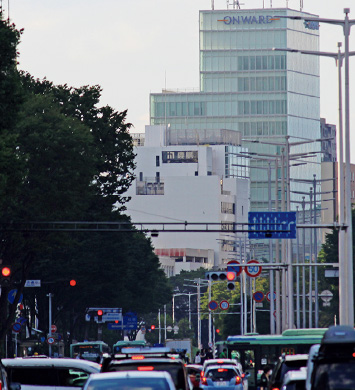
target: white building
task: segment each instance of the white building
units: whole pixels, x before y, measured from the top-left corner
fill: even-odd
[[[199,145],[187,135],[184,142],[180,136],[178,145],[166,145],[166,128],[162,126],[146,126],[144,146],[135,147],[136,159],[136,180],[126,194],[132,198],[127,206],[127,212],[131,217],[133,222],[144,222],[148,228],[150,222],[168,223],[179,222],[176,226],[169,225],[169,228],[184,230],[183,222],[198,223],[197,229],[206,230],[206,223],[223,223],[226,230],[234,226],[241,228],[237,223],[247,223],[250,199],[249,170],[245,157],[239,157],[244,148],[238,145],[241,135],[236,131],[220,130],[221,139],[228,139],[230,144],[218,144],[218,140],[214,139],[214,144]],[[170,276],[183,270],[195,270],[202,266],[208,269],[214,266],[222,266],[232,259],[236,259],[246,247],[247,233],[235,233],[227,232],[196,233],[189,232],[161,233],[152,239],[155,250],[166,272]]]

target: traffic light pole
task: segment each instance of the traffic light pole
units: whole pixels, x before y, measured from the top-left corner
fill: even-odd
[[[49,299],[49,338],[53,337],[52,336],[52,298],[53,294],[50,293],[47,295]],[[50,343],[49,345],[49,357],[53,356],[52,355],[52,348]]]

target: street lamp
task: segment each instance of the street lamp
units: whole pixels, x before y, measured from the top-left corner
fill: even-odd
[[[344,241],[344,247],[339,241],[339,304],[340,324],[354,326],[353,269],[352,223],[351,186],[350,155],[350,110],[349,87],[349,56],[353,54],[349,50],[349,39],[351,26],[355,24],[355,20],[350,20],[348,16],[350,12],[350,8],[344,8],[345,17],[344,20],[317,18],[298,16],[279,16],[277,17],[312,22],[322,22],[335,25],[339,25],[343,27],[345,46],[345,51],[343,55],[338,54],[338,62],[344,58],[345,62],[345,138],[345,173],[345,179],[344,204],[345,208],[344,221],[344,232],[339,231],[339,240]],[[339,74],[339,99],[341,99],[341,80]],[[339,192],[339,208],[343,192]],[[339,159],[338,166],[342,165],[344,161]],[[344,211],[340,210],[339,219]],[[340,176],[339,181],[343,180],[344,176]],[[341,63],[339,63],[339,73],[340,71]],[[339,111],[339,117],[343,113]]]

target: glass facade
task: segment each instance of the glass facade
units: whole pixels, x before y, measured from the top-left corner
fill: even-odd
[[[273,47],[312,50],[319,50],[319,32],[317,28],[309,28],[303,21],[278,18],[271,15],[310,15],[298,11],[287,9],[266,9],[244,10],[244,9],[200,11],[200,92],[189,93],[167,92],[150,94],[150,125],[168,125],[176,131],[187,129],[226,129],[240,131],[245,139],[250,138],[250,142],[243,141],[243,147],[247,147],[251,153],[274,156],[281,156],[282,150],[286,148],[286,142],[290,143],[290,155],[320,151],[319,143],[299,143],[305,140],[320,138],[320,106],[319,57],[290,52],[274,51]],[[270,182],[267,174],[268,162],[264,160],[252,161],[250,162],[251,190],[251,206],[253,210],[265,210],[267,206],[268,193]],[[291,177],[297,178],[312,179],[314,174],[320,179],[320,157],[317,153],[311,158],[304,156],[302,160],[309,162],[304,165],[291,167]],[[298,184],[296,189],[309,193],[309,184]],[[262,141],[278,143],[278,145],[264,145]],[[272,182],[275,183],[275,169],[272,169]],[[275,187],[272,183],[272,197],[275,199]],[[291,199],[301,198],[301,195],[294,194]],[[251,142],[254,136],[259,143]],[[282,174],[279,168],[278,177]]]

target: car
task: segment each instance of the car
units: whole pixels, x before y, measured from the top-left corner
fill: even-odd
[[[294,355],[284,355],[280,356],[276,365],[273,369],[271,377],[269,381],[268,388],[269,390],[273,390],[280,389],[284,378],[285,374],[290,371],[298,370],[302,367],[306,367],[308,360],[308,354],[296,354]]]
[[[124,371],[165,371],[170,374],[175,385],[176,390],[191,390],[192,384],[190,383],[185,364],[177,355],[171,354],[170,348],[131,348],[127,349],[122,349],[123,352],[108,359],[105,359],[102,365],[101,372]]]
[[[0,362],[0,389],[3,390],[19,390],[21,389],[21,385],[18,383],[14,383],[16,382],[10,383],[10,382],[8,378],[6,370],[1,361]]]
[[[202,365],[194,364],[190,364],[186,365],[186,368],[188,376],[189,376],[193,386],[193,389],[199,389],[200,380],[202,371],[203,371],[203,367]]]
[[[207,367],[203,377],[201,378],[200,383],[200,388],[203,390],[215,390],[218,386],[218,389],[222,390],[243,390],[243,381],[242,376],[240,372],[237,367],[230,364],[225,365],[221,364],[219,365],[211,365]]]
[[[26,357],[22,358],[13,358],[1,359],[6,371],[10,383],[21,383],[21,390],[33,390],[39,387],[43,390],[75,390],[79,387],[82,387],[91,373],[99,373],[101,368],[99,364],[85,360],[66,358],[48,358]]]
[[[309,354],[307,365],[307,373],[305,385],[305,390],[311,390],[311,378],[313,370],[314,364],[314,360],[315,358],[318,354],[320,346],[320,344],[316,344],[310,347]]]
[[[313,369],[311,375],[311,390],[336,389],[355,389],[355,329],[351,326],[332,326],[326,331],[320,344],[318,353],[313,357]]]
[[[243,383],[244,390],[248,390],[248,379],[247,379],[250,375],[250,373],[243,373],[242,365],[235,359],[224,358],[220,358],[218,359],[210,359],[205,361],[203,367],[203,371],[205,372],[209,366],[216,365],[230,365],[236,367],[239,371],[241,375]]]
[[[302,366],[300,370],[288,371],[285,375],[281,386],[281,390],[303,390],[305,389],[305,385],[307,374],[307,368]]]
[[[143,372],[135,371],[131,371],[127,372],[112,372],[96,374],[91,374],[83,388],[83,390],[110,390],[114,389],[137,390],[175,390],[175,386],[170,374],[163,371],[147,371]]]

